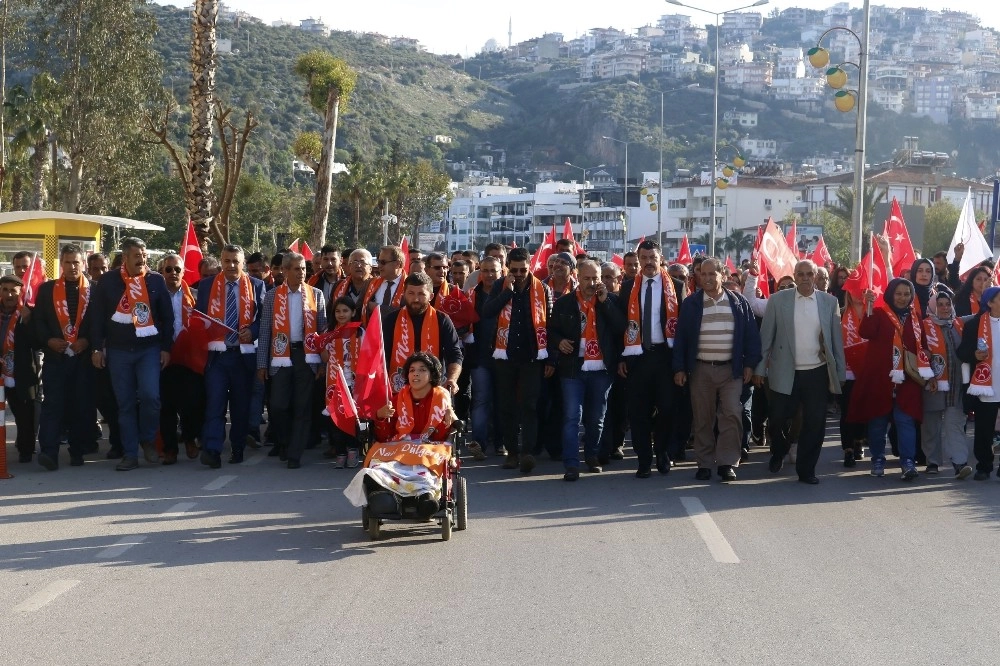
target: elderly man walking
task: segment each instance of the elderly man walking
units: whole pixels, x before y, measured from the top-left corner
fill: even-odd
[[[756,386],[763,386],[765,373],[771,392],[769,400],[769,431],[771,447],[770,470],[774,474],[781,470],[783,460],[789,449],[784,426],[801,405],[802,421],[795,466],[800,482],[813,485],[818,483],[815,471],[822,445],[825,428],[827,403],[830,392],[839,394],[847,378],[838,301],[836,297],[817,290],[814,284],[817,268],[814,262],[806,260],[797,263],[794,270],[795,289],[778,291],[769,298],[761,328],[763,358],[756,369],[754,380]]]

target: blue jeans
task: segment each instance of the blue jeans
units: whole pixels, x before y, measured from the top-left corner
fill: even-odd
[[[160,407],[159,381],[160,371],[160,348],[156,345],[137,350],[108,349],[107,354],[107,365],[119,411],[118,415],[123,449],[125,457],[137,458],[139,442],[154,442],[159,425]]]
[[[579,427],[582,421],[585,427],[584,440],[584,459],[598,457],[609,392],[612,384],[612,377],[607,370],[602,371],[579,371],[576,378],[569,379],[565,378],[561,379],[564,413],[562,433],[562,450],[564,465],[567,469],[579,468]]]
[[[887,430],[890,420],[895,424],[900,460],[913,460],[916,455],[916,427],[914,419],[894,405],[892,413],[872,419],[868,425],[868,442],[872,459],[884,458]]]
[[[491,440],[495,448],[499,449],[503,443],[495,398],[495,377],[494,368],[491,363],[489,366],[480,365],[475,367],[471,370],[472,400],[471,412],[472,426],[472,437],[474,441],[478,442],[485,453]]]
[[[223,352],[210,352],[205,372],[206,402],[206,413],[202,436],[202,445],[204,449],[218,453],[222,452],[226,437],[226,414],[228,406],[231,421],[229,435],[232,452],[242,452],[245,448],[249,422],[249,415],[256,357],[252,354],[243,354],[237,348]]]

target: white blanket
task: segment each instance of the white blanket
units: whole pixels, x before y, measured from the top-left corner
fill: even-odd
[[[395,461],[375,462],[371,467],[362,468],[343,492],[346,498],[356,507],[363,507],[367,505],[367,499],[364,488],[364,477],[369,477],[380,486],[402,497],[414,497],[429,492],[436,501],[440,499],[443,480],[421,465],[415,466],[405,465]]]

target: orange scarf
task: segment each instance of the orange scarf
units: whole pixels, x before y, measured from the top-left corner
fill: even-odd
[[[547,310],[546,287],[543,282],[529,273],[528,278],[529,282],[532,323],[535,332],[537,349],[536,360],[543,360],[548,358],[547,345]],[[499,315],[496,342],[496,347],[493,357],[497,359],[508,359],[507,349],[512,311],[512,303],[508,302]]]
[[[238,317],[238,325],[237,332],[248,328],[253,324],[256,306],[251,279],[245,274],[240,277],[237,297]],[[226,279],[224,274],[219,273],[212,282],[208,306],[208,316],[223,322],[226,320]],[[226,351],[225,338],[227,334],[223,333],[208,343],[208,350],[213,351]],[[256,352],[254,343],[246,344],[240,343],[241,353],[248,354]]]
[[[580,348],[583,359],[582,371],[591,371],[606,370],[597,332],[597,320],[596,297],[586,301],[578,288],[576,294],[581,317],[581,331]]]
[[[888,316],[893,325],[894,332],[892,358],[893,366],[889,376],[894,384],[901,384],[905,381],[904,362],[905,351],[902,340],[903,324],[892,309],[887,304],[883,306],[883,310]],[[933,378],[933,373],[930,367],[928,358],[921,345],[921,331],[920,326],[913,303],[911,302],[908,320],[912,327],[915,341],[915,354],[918,360],[918,374],[925,379]]]
[[[414,330],[415,326],[407,308],[403,307],[398,313],[393,334],[391,355],[389,358],[388,369],[390,377],[390,384],[394,393],[398,393],[408,382],[402,371],[408,358],[417,351],[415,347],[416,334]],[[419,350],[436,357],[440,355],[440,333],[436,309],[429,306],[424,315],[421,336],[421,345]]]
[[[627,356],[639,355],[643,352],[641,339],[642,321],[642,311],[640,305],[640,293],[643,282],[649,278],[640,273],[636,278],[629,297],[627,316],[627,324],[625,334],[625,348],[622,355]],[[666,306],[666,323],[664,329],[664,338],[669,347],[673,348],[679,310],[677,294],[670,276],[664,269],[660,273],[664,299]]]
[[[291,367],[291,335],[288,303],[289,289],[287,283],[276,288],[273,305],[272,337],[271,348],[272,356],[271,367]],[[305,359],[306,363],[314,364],[322,362],[314,347],[317,330],[317,304],[312,286],[300,285],[299,291],[302,295],[303,320],[303,334],[306,354]]]
[[[397,413],[396,426],[397,439],[418,439],[422,441],[431,441],[432,437],[442,438],[443,432],[437,433],[438,427],[443,425],[443,421],[451,406],[451,397],[448,391],[440,387],[433,387],[431,393],[423,399],[431,398],[432,402],[429,418],[424,431],[417,436],[412,435],[415,425],[415,409],[410,387],[406,385],[401,389],[396,397],[396,409]]]
[[[71,345],[77,341],[81,324],[89,301],[90,283],[82,274],[77,281],[79,298],[75,321],[70,323],[66,291],[66,283],[65,278],[60,278],[53,284],[53,303],[58,322],[65,341],[69,342]],[[67,354],[73,356],[72,351],[67,347]]]
[[[15,378],[14,374],[15,360],[15,354],[14,350],[15,342],[15,329],[20,317],[20,309],[16,308],[10,317],[6,331],[4,331],[2,340],[3,386],[10,388],[15,386]]]
[[[188,283],[181,281],[182,299],[182,311],[181,320],[182,328],[187,328],[190,318],[191,311],[192,311],[196,302],[196,299]]]
[[[155,336],[160,334],[153,321],[146,283],[147,267],[143,266],[139,275],[130,276],[124,267],[121,268],[121,277],[124,284],[124,292],[115,312],[112,316],[112,320],[119,323],[134,325],[136,338]]]
[[[984,312],[980,319],[978,340],[986,343],[987,358],[977,363],[971,378],[968,390],[969,395],[984,397],[994,397],[992,386],[992,361],[993,349],[990,316],[988,312]]]
[[[391,309],[395,309],[401,307],[402,303],[402,299],[405,289],[403,282],[405,281],[405,276],[401,275],[394,280],[395,292],[392,298],[390,306],[384,309],[382,308],[382,304],[378,303],[380,311],[383,314]],[[385,283],[383,278],[379,277],[372,280],[365,294],[364,303],[366,304],[375,300],[376,295]],[[370,316],[367,311],[367,307],[362,309],[362,319],[366,322]]]
[[[950,366],[948,359],[947,347],[944,338],[945,333],[941,327],[929,318],[924,320],[923,325],[927,343],[927,350],[923,353],[926,355],[929,351],[928,363],[937,381],[937,391],[950,391]],[[960,337],[963,329],[963,322],[957,318],[952,322]]]
[[[860,363],[852,363],[851,358],[862,359],[867,349],[868,342],[861,337],[859,331],[859,318],[852,307],[847,307],[842,317],[842,334],[847,369],[848,379],[855,379],[860,367],[854,368]]]

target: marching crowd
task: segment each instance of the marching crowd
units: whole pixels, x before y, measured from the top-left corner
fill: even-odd
[[[713,257],[696,257],[692,265],[667,264],[656,241],[644,240],[617,265],[574,254],[573,240],[558,241],[540,280],[525,249],[489,244],[484,253],[422,254],[387,245],[377,253],[324,246],[311,262],[292,250],[269,257],[230,244],[201,262],[200,279],[188,285],[181,256],[168,252],[152,268],[142,239],[125,238],[113,259],[69,243],[60,249],[59,278],[42,283],[31,307],[22,299],[31,253],[14,255],[13,274],[0,278],[0,325],[6,400],[16,421],[18,461],[58,470],[61,444],[67,443],[70,466],[82,465],[104,436],[97,412],[109,426],[109,451],[121,472],[147,464],[174,465],[180,453],[219,469],[228,437],[230,465],[243,462],[246,449],[272,444],[269,453],[292,469],[300,467],[304,450],[321,446],[337,468],[359,466],[365,452],[357,430],[330,416],[338,407],[337,381],[353,387],[364,355],[366,330],[381,330],[390,397],[374,418],[374,431],[438,440],[455,419],[467,424],[470,456],[501,455],[503,468],[529,475],[542,454],[562,462],[566,482],[623,460],[627,432],[637,459],[636,478],[668,473],[677,462],[694,459],[697,480],[734,481],[753,444],[770,447],[769,472],[793,465],[799,481],[814,485],[830,407],[839,412],[844,467],[855,467],[868,448],[872,476],[885,474],[887,439],[906,482],[950,464],[959,480],[973,475],[966,430],[973,423],[975,480],[989,479],[1000,396],[1000,294],[991,265],[978,266],[962,279],[943,254],[916,260],[906,274],[893,276],[882,293],[847,289],[849,271],[802,260],[775,284],[767,284],[755,259],[732,271]],[[892,275],[890,244],[879,238],[886,273]],[[187,335],[204,324],[206,336]]]

